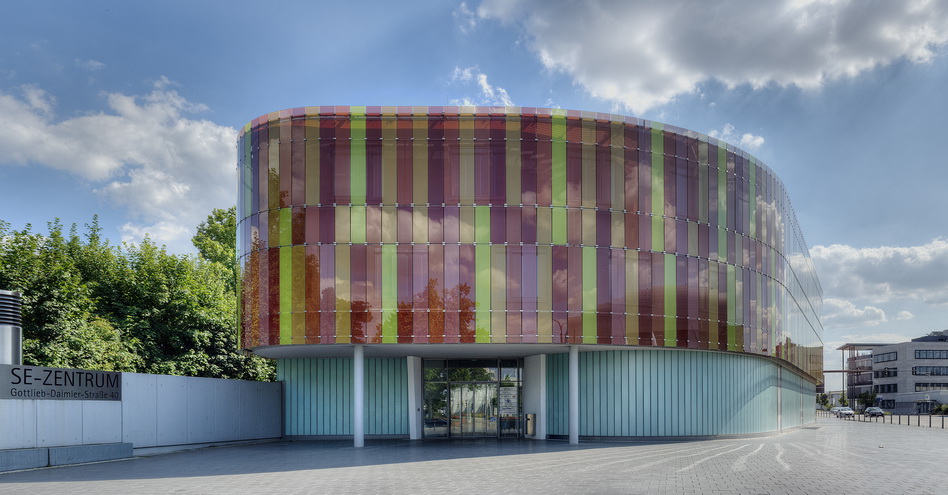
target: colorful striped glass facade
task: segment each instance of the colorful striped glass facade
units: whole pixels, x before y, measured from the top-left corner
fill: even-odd
[[[740,149],[692,131],[624,116],[553,109],[499,107],[324,107],[297,108],[263,115],[244,127],[239,139],[238,241],[242,276],[241,323],[242,346],[253,349],[301,344],[569,344],[704,349],[768,356],[822,381],[821,290],[784,186],[768,167]]]

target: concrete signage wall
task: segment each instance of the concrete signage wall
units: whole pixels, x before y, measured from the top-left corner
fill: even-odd
[[[0,399],[0,450],[103,444],[122,442],[131,444],[136,448],[274,438],[281,437],[281,384],[248,381],[127,373],[122,373],[118,391],[122,400],[77,397],[59,398],[34,396]],[[39,387],[43,381],[56,382],[56,369],[47,377],[46,368],[17,366],[0,368],[4,388],[11,388],[10,381],[20,380]],[[110,384],[106,375],[91,383]],[[65,383],[67,373],[62,373],[58,379]],[[84,375],[80,378],[85,381],[90,379]],[[32,369],[28,375],[24,368]]]
[[[122,397],[122,384],[121,373],[115,372],[50,368],[34,366],[23,366],[0,364],[0,399],[97,400],[107,400],[120,401]]]

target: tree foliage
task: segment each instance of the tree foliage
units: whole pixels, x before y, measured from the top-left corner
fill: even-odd
[[[111,246],[103,239],[96,218],[80,237],[74,225],[67,234],[58,220],[48,224],[48,234],[35,233],[29,225],[21,231],[12,231],[7,223],[0,221],[0,288],[23,293],[24,362],[33,365],[227,378],[272,379],[274,367],[264,359],[237,353],[236,314],[236,258],[224,252],[234,249],[234,241],[227,246],[228,210],[216,210],[200,228],[194,242],[201,253],[199,257],[170,254],[147,238],[138,245]]]

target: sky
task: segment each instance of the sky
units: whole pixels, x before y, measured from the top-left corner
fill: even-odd
[[[83,1],[20,2],[15,14],[0,16],[0,218],[16,230],[29,224],[42,233],[53,218],[83,228],[95,216],[112,243],[138,242],[146,235],[176,253],[194,253],[189,238],[212,210],[235,204],[236,130],[259,115],[286,108],[322,105],[500,105],[565,108],[630,115],[699,131],[739,146],[765,162],[785,183],[815,263],[824,293],[823,336],[827,369],[840,369],[838,346],[845,342],[898,342],[948,328],[948,223],[945,198],[948,188],[948,1],[781,0],[771,1],[705,1],[425,0],[409,2]],[[838,375],[828,375],[828,389],[838,388]]]

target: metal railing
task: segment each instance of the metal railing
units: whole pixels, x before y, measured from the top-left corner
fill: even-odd
[[[857,413],[852,416],[844,416],[839,419],[851,421],[869,423],[876,423],[945,429],[946,419],[945,415],[921,414],[891,414],[887,413],[882,416],[868,416],[863,413]],[[817,416],[826,417],[835,417],[834,413],[824,410],[817,410]]]

